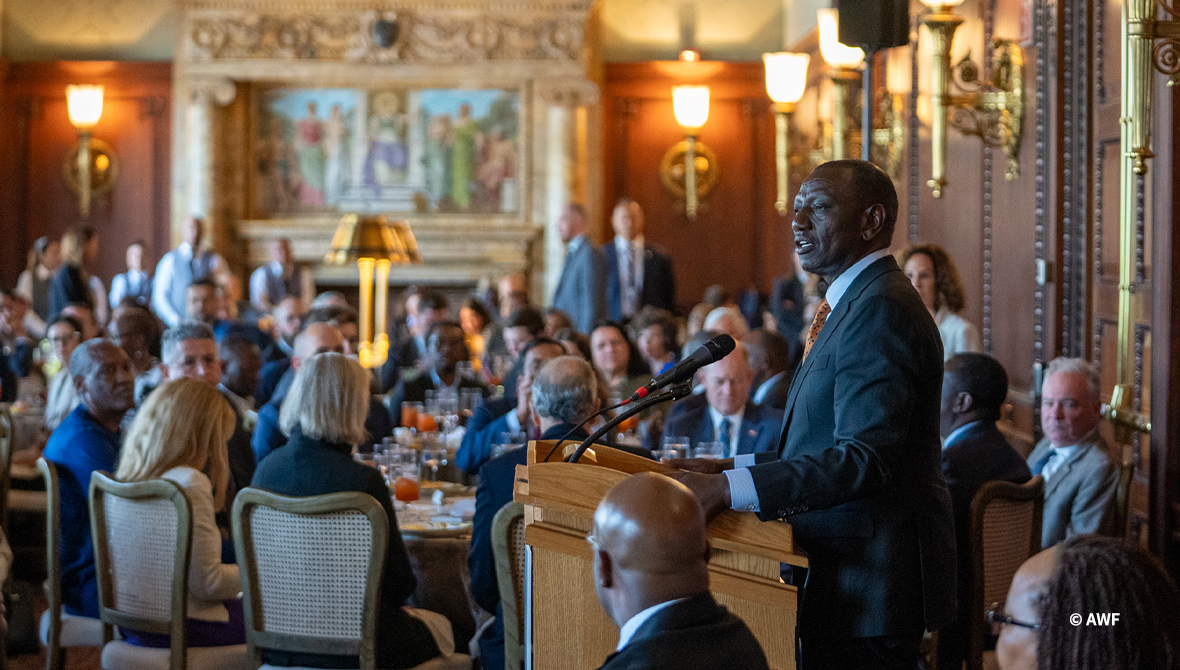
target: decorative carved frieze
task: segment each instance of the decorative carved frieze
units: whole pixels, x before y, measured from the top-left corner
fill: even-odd
[[[583,54],[585,13],[549,13],[535,10],[526,12],[463,12],[413,9],[353,11],[326,10],[297,13],[279,10],[262,12],[193,9],[185,33],[185,49],[190,62],[251,59],[333,61],[367,63],[413,62],[426,64],[483,61],[579,61]],[[373,26],[379,19],[398,23],[398,39],[390,48],[383,48],[375,41]]]
[[[552,105],[574,107],[596,105],[600,98],[600,90],[597,84],[589,80],[571,81],[551,81],[541,80],[536,83],[536,91],[539,98]]]

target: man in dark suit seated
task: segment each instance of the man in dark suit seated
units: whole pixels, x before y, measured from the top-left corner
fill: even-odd
[[[956,532],[958,563],[958,619],[939,630],[937,659],[939,670],[959,670],[963,663],[972,620],[979,614],[969,611],[972,580],[972,557],[970,553],[970,503],[983,484],[996,479],[1024,484],[1032,476],[1023,458],[1005,439],[996,426],[1008,389],[1008,378],[1002,364],[985,354],[966,353],[954,356],[944,364],[940,428],[944,439],[942,466],[951,496]]]
[[[750,366],[754,374],[751,399],[757,404],[781,410],[785,407],[796,362],[793,357],[790,343],[780,334],[763,329],[755,329],[741,339],[749,352]]]
[[[423,290],[409,296],[406,301],[406,323],[410,337],[393,341],[386,363],[382,366],[379,377],[380,384],[379,388],[382,393],[388,392],[408,373],[413,373],[427,353],[427,335],[434,324],[447,320],[448,316],[448,301],[442,293],[432,290]]]
[[[274,320],[273,335],[275,341],[262,352],[264,364],[283,359],[289,359],[293,346],[294,338],[301,329],[303,316],[309,311],[306,303],[300,298],[293,296],[286,296],[272,309],[272,316]]]
[[[477,379],[470,379],[461,375],[456,368],[460,362],[471,360],[463,331],[458,323],[445,321],[433,325],[428,333],[426,361],[430,369],[398,381],[395,387],[386,397],[386,405],[394,426],[401,426],[401,402],[425,402],[426,391],[450,389],[457,394],[460,388],[479,389],[484,396],[488,396],[488,388]]]
[[[684,485],[655,473],[639,473],[626,479],[609,490],[595,512],[593,529],[587,538],[593,549],[595,590],[604,609],[620,627],[619,643],[599,670],[716,670],[761,670],[769,667],[765,654],[746,624],[715,601],[709,591],[708,561],[711,551],[706,532],[704,514],[694,495]]]
[[[532,421],[531,410],[531,387],[533,378],[542,363],[566,354],[561,344],[551,339],[542,337],[529,344],[522,355],[523,371],[515,396],[506,396],[483,403],[468,421],[464,437],[455,458],[455,464],[466,473],[474,475],[492,456],[492,446],[503,433],[523,434],[529,439],[538,439],[540,432]]]
[[[492,547],[491,529],[494,516],[503,506],[512,501],[516,466],[526,463],[526,448],[511,450],[487,462],[480,470],[469,564],[473,597],[482,609],[496,614],[496,622],[482,633],[479,639],[481,665],[485,668],[504,668],[503,632],[498,585]],[[579,357],[561,356],[545,363],[536,374],[532,383],[532,398],[533,414],[545,440],[558,440],[584,418],[597,410],[602,404],[597,392],[597,378],[591,365]],[[580,428],[568,438],[575,444],[589,436]]]
[[[607,312],[610,319],[616,321],[630,320],[643,306],[650,305],[670,311],[675,311],[675,284],[670,256],[646,241],[644,237],[644,214],[641,206],[629,197],[618,200],[612,214],[612,225],[616,236],[602,246],[606,261],[607,278],[606,285]]]
[[[777,445],[778,432],[782,423],[782,412],[749,401],[749,392],[753,376],[746,347],[739,342],[733,351],[722,360],[702,368],[707,404],[703,406],[695,405],[685,410],[670,415],[665,424],[663,434],[667,436],[688,436],[694,448],[705,442],[722,442],[725,446],[724,459],[740,454],[751,454],[773,451]]]
[[[943,352],[940,335],[929,312],[889,252],[897,218],[898,198],[891,179],[873,164],[855,159],[823,163],[802,183],[794,204],[793,232],[802,267],[829,283],[809,332],[801,364],[792,383],[776,453],[737,457],[734,461],[699,460],[673,464],[696,470],[672,474],[692,489],[710,516],[726,508],[756,512],[762,520],[785,519],[791,523],[798,546],[810,555],[805,594],[800,603],[798,632],[803,670],[859,668],[914,670],[924,630],[935,630],[953,620],[956,612],[955,541],[951,500],[941,468],[939,415]],[[785,577],[796,581],[799,575],[787,569]]]

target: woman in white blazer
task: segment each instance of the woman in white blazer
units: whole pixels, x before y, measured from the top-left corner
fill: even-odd
[[[944,361],[959,353],[982,353],[982,343],[978,329],[958,313],[966,306],[962,286],[956,267],[945,250],[933,244],[913,245],[901,252],[898,262],[922,299],[939,329],[944,349]]]
[[[215,513],[225,506],[229,472],[226,445],[235,428],[235,414],[228,403],[215,387],[203,381],[181,378],[167,383],[153,391],[134,419],[122,447],[116,478],[128,482],[164,478],[179,484],[189,498],[193,525],[191,558],[188,578],[187,639],[189,647],[245,644],[245,635],[238,565],[222,563],[224,539],[215,522]],[[152,647],[169,647],[168,636],[123,629],[123,635],[129,643]]]

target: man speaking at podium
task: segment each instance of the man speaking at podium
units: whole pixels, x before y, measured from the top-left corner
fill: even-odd
[[[684,461],[670,463],[692,471],[674,475],[696,493],[710,518],[725,508],[756,512],[761,520],[784,519],[792,524],[798,546],[809,555],[810,566],[800,603],[799,632],[802,670],[871,668],[915,670],[923,630],[935,630],[955,617],[955,541],[950,498],[940,467],[939,415],[942,374],[942,348],[939,333],[930,315],[888,251],[897,217],[897,195],[889,176],[868,161],[844,160],[821,164],[802,185],[795,200],[794,241],[803,268],[822,277],[830,286],[808,334],[804,357],[790,389],[777,452],[727,461]]]

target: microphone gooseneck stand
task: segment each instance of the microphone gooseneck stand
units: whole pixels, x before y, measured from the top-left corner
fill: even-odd
[[[576,463],[590,446],[597,440],[623,421],[635,415],[652,406],[671,400],[677,400],[692,394],[692,385],[690,381],[684,381],[671,386],[668,390],[647,397],[637,403],[633,403],[625,410],[613,418],[592,434],[581,443],[575,453],[567,460],[571,463]]]

